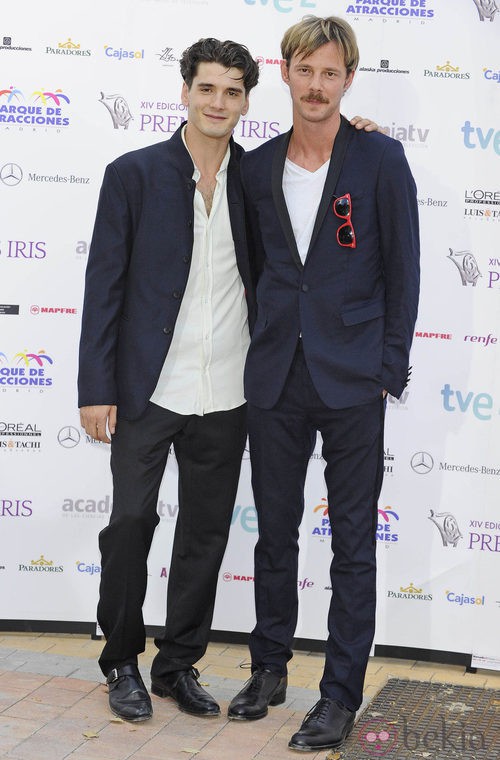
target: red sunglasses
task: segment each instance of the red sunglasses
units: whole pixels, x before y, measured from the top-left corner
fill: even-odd
[[[347,220],[337,230],[337,242],[344,247],[356,248],[356,239],[354,229],[351,220],[352,203],[350,194],[347,193],[335,199],[333,203],[333,211],[338,218]]]

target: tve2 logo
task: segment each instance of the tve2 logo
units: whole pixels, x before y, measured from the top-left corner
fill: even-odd
[[[466,148],[471,149],[479,147],[484,151],[490,147],[500,156],[500,130],[495,131],[494,127],[486,128],[484,131],[482,127],[473,127],[468,119],[461,128],[464,135],[464,144]]]
[[[245,4],[253,6],[258,5],[266,6],[269,5],[273,7],[277,11],[283,13],[287,13],[297,8],[302,9],[300,8],[309,9],[316,8],[316,4],[315,0],[244,0]]]
[[[472,391],[464,392],[457,390],[451,388],[450,384],[445,384],[440,392],[443,397],[443,406],[445,411],[467,413],[470,409],[476,418],[482,421],[490,420],[492,417],[491,411],[493,408],[493,399],[491,395],[483,392],[476,394]]]

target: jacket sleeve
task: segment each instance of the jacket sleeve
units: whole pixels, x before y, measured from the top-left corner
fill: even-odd
[[[386,298],[386,313],[382,376],[383,388],[398,399],[408,381],[409,371],[409,356],[417,315],[419,291],[419,228],[416,186],[402,147],[398,141],[390,140],[383,156],[377,187],[377,203],[380,237],[380,245],[383,261]]]
[[[130,210],[125,189],[115,164],[110,164],[106,169],[100,193],[86,272],[81,334],[79,351],[78,406],[118,403],[115,375],[115,368],[120,319],[125,293],[127,271],[132,247],[132,226]]]

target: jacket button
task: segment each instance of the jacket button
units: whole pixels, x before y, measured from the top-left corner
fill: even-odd
[[[188,255],[186,255],[184,256],[183,257],[183,262],[187,264],[188,262],[189,264],[190,258]]]
[[[308,292],[309,290],[309,286],[305,283],[301,285],[301,290],[304,292]]]
[[[172,333],[172,328],[170,327],[164,327],[163,330],[164,334],[169,335]]]
[[[173,294],[174,299],[179,299],[181,297],[181,293],[178,291],[173,291],[172,296]]]
[[[187,224],[190,229],[193,225],[193,222],[190,218],[187,223]]]

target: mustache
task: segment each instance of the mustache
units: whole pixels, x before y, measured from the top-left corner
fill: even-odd
[[[330,100],[324,96],[320,93],[311,91],[309,94],[301,97],[301,101],[306,102],[315,102],[319,103],[328,104]]]

